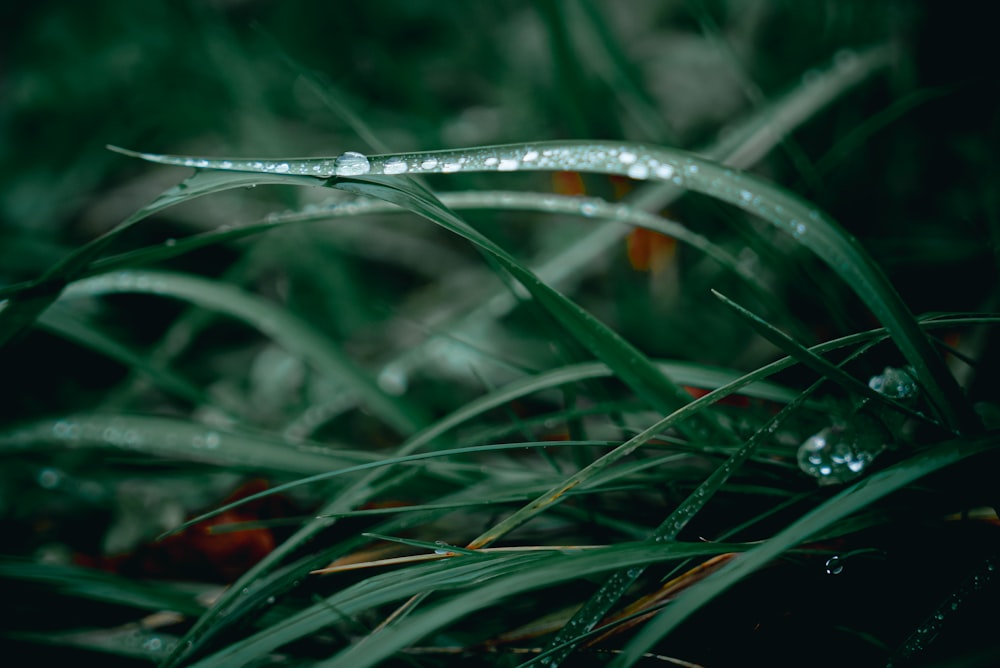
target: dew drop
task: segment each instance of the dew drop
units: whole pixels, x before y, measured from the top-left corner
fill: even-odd
[[[274,166],[274,171],[278,173],[287,173],[290,171],[290,167],[288,163],[280,163]]]
[[[143,644],[143,648],[148,651],[153,652],[158,652],[162,650],[163,646],[163,641],[158,637],[154,636],[147,639]]]
[[[832,556],[826,561],[825,566],[827,574],[832,575],[838,575],[842,573],[844,569],[843,559],[838,556]]]
[[[223,169],[231,169],[233,166],[233,162],[229,160],[224,160],[220,163],[220,167]]]
[[[168,247],[172,247],[176,245],[177,244],[177,240],[173,238],[172,238],[165,240],[164,245]]]
[[[461,169],[462,165],[460,161],[455,161],[451,162],[446,162],[441,165],[441,171],[444,173],[452,173],[457,172]]]
[[[487,166],[491,167],[497,165],[499,161],[498,158],[494,157],[489,157],[484,160],[484,165]]]
[[[752,201],[753,195],[750,191],[746,190],[742,190],[740,193],[740,197],[743,201],[747,202]]]
[[[834,484],[846,482],[858,477],[885,448],[880,437],[873,432],[863,432],[847,425],[828,427],[816,433],[802,443],[797,452],[798,465],[803,472],[818,479],[821,484]]]
[[[523,162],[531,162],[536,160],[539,156],[539,152],[535,150],[531,150],[526,152],[522,159]]]
[[[430,170],[436,167],[438,163],[437,159],[429,158],[430,159],[423,160],[420,165],[422,169]]]
[[[403,160],[399,158],[391,158],[385,162],[383,169],[384,173],[389,175],[405,173],[407,171],[408,167],[407,163]]]
[[[597,205],[591,202],[585,202],[580,205],[580,210],[581,214],[587,217],[591,217],[596,214],[598,209]]]
[[[520,166],[519,160],[511,159],[501,159],[497,167],[497,171],[516,171]]]
[[[628,169],[627,174],[630,178],[640,180],[648,178],[649,173],[649,169],[647,165],[639,163],[633,165]]]
[[[674,170],[673,166],[664,164],[656,168],[656,173],[657,177],[666,180],[671,178],[674,174]]]
[[[207,449],[217,449],[221,443],[221,439],[220,435],[216,432],[212,431],[207,433],[204,438],[204,447]]]
[[[377,381],[380,388],[387,393],[394,396],[399,396],[404,395],[408,387],[408,379],[407,375],[403,370],[392,368],[385,368],[378,376]]]
[[[903,369],[891,367],[885,367],[882,374],[873,376],[869,380],[868,384],[870,388],[888,397],[899,400],[913,400],[919,395],[919,388],[908,369]]]
[[[369,160],[364,154],[356,152],[345,152],[336,159],[334,166],[334,173],[338,176],[354,176],[366,174],[370,171],[371,167]]]
[[[636,154],[628,151],[624,151],[619,154],[618,158],[621,163],[626,164],[630,164],[634,163],[637,159]]]
[[[51,467],[47,467],[39,471],[37,478],[38,485],[45,489],[54,489],[60,485],[61,475],[59,471]]]

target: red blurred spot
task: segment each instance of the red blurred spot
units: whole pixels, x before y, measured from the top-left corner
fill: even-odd
[[[643,228],[636,228],[630,232],[627,238],[627,250],[630,263],[633,268],[638,271],[649,271],[655,274],[661,272],[671,264],[675,254],[676,242],[674,238]]]
[[[290,517],[294,509],[286,496],[272,495],[230,510],[190,528],[179,534],[141,545],[131,553],[109,557],[94,557],[79,554],[76,560],[79,564],[136,577],[165,578],[220,582],[232,582],[275,549],[277,540],[271,528],[254,527],[238,530],[212,531],[214,527]],[[219,505],[225,505],[267,490],[268,483],[261,479],[253,479],[240,486]]]
[[[554,193],[565,195],[577,196],[585,194],[585,187],[581,175],[576,172],[554,172],[552,176]]]

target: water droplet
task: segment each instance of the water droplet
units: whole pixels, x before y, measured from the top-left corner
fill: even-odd
[[[153,652],[159,652],[163,647],[163,641],[158,637],[154,636],[147,639],[143,644],[143,648],[148,651]]]
[[[597,212],[598,208],[597,205],[591,202],[585,202],[580,205],[580,211],[582,215],[589,217],[594,216]]]
[[[750,191],[746,190],[742,190],[740,193],[740,198],[744,201],[748,202],[752,200],[753,195]]]
[[[433,542],[437,545],[442,547],[442,549],[436,549],[434,554],[446,554],[450,553],[450,549],[445,549],[449,547],[445,541],[437,540]]]
[[[173,238],[172,238],[165,240],[164,245],[168,247],[172,247],[176,245],[177,244],[177,240]]]
[[[273,596],[269,596],[266,601],[269,604],[273,605],[276,601],[275,597]]]
[[[833,484],[847,482],[861,475],[874,459],[885,447],[879,435],[873,431],[860,431],[847,425],[826,427],[813,435],[801,444],[797,453],[798,465],[803,472],[819,479],[821,484]]]
[[[624,164],[630,164],[634,163],[637,159],[636,154],[631,152],[626,151],[622,151],[618,157],[619,161]]]
[[[631,165],[626,174],[631,178],[639,180],[648,178],[649,173],[649,169],[647,165],[640,163]]]
[[[485,159],[484,164],[485,166],[489,166],[491,167],[497,165],[499,161],[498,158],[494,157],[489,157]]]
[[[832,556],[826,561],[825,566],[827,574],[834,575],[838,575],[842,573],[844,569],[843,559],[838,556]]]
[[[369,160],[364,154],[356,152],[348,152],[344,153],[337,158],[334,165],[334,173],[338,176],[354,176],[366,174],[370,171],[371,167]]]
[[[430,158],[422,161],[420,166],[423,169],[429,170],[435,168],[439,162],[436,159]]]
[[[407,375],[403,370],[392,368],[385,368],[379,375],[377,381],[380,388],[387,393],[396,396],[401,396],[406,392],[408,385],[408,380]]]
[[[274,171],[278,173],[288,173],[290,169],[289,163],[279,163],[274,166]]]
[[[501,159],[497,167],[497,171],[516,171],[520,166],[519,160],[511,159]]]
[[[231,169],[233,166],[233,162],[229,160],[224,160],[220,162],[220,167],[223,169]]]
[[[673,166],[664,164],[656,168],[656,174],[658,178],[666,180],[671,178],[674,174],[675,170],[674,170]]]
[[[55,489],[59,484],[62,476],[58,470],[50,467],[47,467],[40,470],[37,477],[37,481],[40,486],[45,489]]]
[[[910,370],[891,367],[885,367],[882,374],[871,377],[868,383],[869,387],[879,393],[894,399],[907,401],[915,399],[919,394],[919,387],[911,375]]]
[[[452,161],[446,162],[441,165],[441,171],[444,173],[453,173],[458,171],[462,168],[462,164],[460,160],[458,161]]]
[[[522,162],[531,162],[537,159],[539,155],[538,151],[534,150],[528,150],[522,158]]]
[[[391,158],[385,162],[383,169],[384,173],[389,175],[405,173],[407,171],[408,167],[407,163],[403,160],[399,158]]]
[[[214,449],[218,448],[221,442],[221,438],[219,434],[213,431],[206,434],[204,438],[204,447],[207,449]]]

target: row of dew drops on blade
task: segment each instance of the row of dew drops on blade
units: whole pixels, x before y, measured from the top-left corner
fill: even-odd
[[[215,159],[139,154],[144,158],[157,162],[201,169],[213,169],[270,174],[282,174],[322,178],[469,172],[564,171],[589,171],[626,176],[636,180],[655,180],[683,187],[686,178],[695,179],[701,170],[697,160],[640,145],[619,145],[596,143],[554,145],[523,144],[400,154],[370,157],[360,152],[348,151],[335,158],[319,158],[272,160],[250,159]],[[702,186],[717,194],[730,191],[730,200],[767,218],[775,219],[795,237],[800,237],[808,231],[806,220],[790,220],[780,204],[772,205],[748,188],[741,187],[743,176],[737,171],[724,169],[724,178],[700,179]],[[815,220],[821,216],[817,210],[807,214]],[[581,213],[587,216],[586,204],[581,202]]]

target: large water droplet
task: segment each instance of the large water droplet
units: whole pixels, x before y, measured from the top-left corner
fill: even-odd
[[[383,168],[384,173],[388,175],[405,173],[407,171],[408,167],[407,163],[403,160],[399,158],[392,158],[387,160]]]
[[[849,481],[860,476],[877,455],[886,449],[882,441],[873,431],[861,432],[847,425],[826,427],[809,438],[800,445],[797,454],[798,465],[803,472],[819,479],[820,484],[835,484]]]
[[[840,557],[835,555],[828,559],[825,564],[826,572],[831,575],[838,575],[842,573],[844,569],[843,559]]]
[[[354,176],[366,174],[370,171],[371,167],[369,160],[364,154],[349,151],[344,153],[337,158],[334,165],[334,171],[337,176]]]
[[[633,164],[628,170],[627,175],[631,178],[639,180],[648,178],[649,172],[648,166],[642,163]]]
[[[870,377],[868,384],[870,388],[890,398],[906,401],[915,399],[919,393],[919,387],[913,378],[909,370],[891,367],[885,367],[882,374]]]

